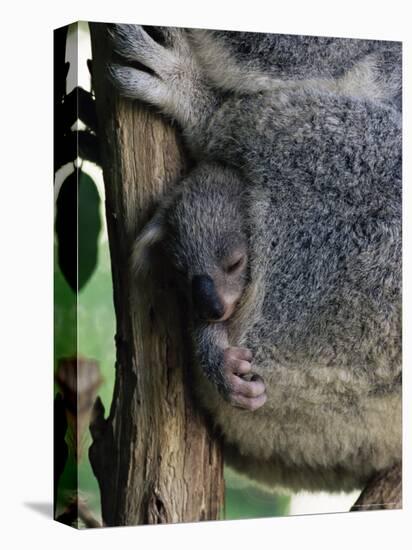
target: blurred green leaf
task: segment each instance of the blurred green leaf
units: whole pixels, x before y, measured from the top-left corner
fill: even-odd
[[[58,261],[60,269],[69,285],[74,292],[81,289],[92,275],[96,267],[98,259],[98,238],[101,230],[100,207],[100,198],[94,182],[91,177],[80,170],[72,173],[62,183],[56,203],[56,231],[58,246]]]

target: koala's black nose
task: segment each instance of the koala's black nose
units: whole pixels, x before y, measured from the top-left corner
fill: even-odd
[[[195,275],[192,280],[192,297],[194,309],[200,318],[206,320],[219,320],[224,314],[224,307],[218,295],[213,279],[208,275]]]

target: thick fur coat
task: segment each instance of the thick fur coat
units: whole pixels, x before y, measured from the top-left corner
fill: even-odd
[[[349,490],[363,486],[372,475],[401,461],[401,45],[387,42],[174,29],[155,30],[131,25],[117,25],[111,30],[114,48],[124,61],[111,66],[111,78],[122,94],[149,102],[179,122],[188,147],[199,165],[160,205],[157,214],[135,243],[134,265],[139,272],[147,258],[147,248],[162,241],[166,254],[189,282],[198,273],[213,273],[216,251],[241,237],[247,240],[248,261],[242,291],[233,314],[225,323],[190,323],[197,359],[194,366],[197,395],[226,439],[229,463],[260,481],[297,489]],[[243,346],[253,353],[252,371],[264,381],[268,400],[253,411],[232,406],[223,367],[223,350],[229,346]],[[138,69],[129,61],[139,61]]]

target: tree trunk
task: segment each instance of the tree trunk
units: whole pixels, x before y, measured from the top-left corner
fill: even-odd
[[[103,522],[107,525],[128,525],[194,521],[220,518],[224,495],[223,464],[220,443],[210,432],[205,420],[193,405],[189,380],[190,347],[185,336],[184,309],[167,289],[167,272],[155,291],[147,284],[132,282],[129,271],[129,259],[133,240],[152,213],[156,202],[166,189],[173,185],[185,169],[185,158],[174,129],[146,106],[119,98],[109,84],[105,75],[105,65],[110,55],[104,24],[91,24],[94,83],[106,196],[106,213],[110,247],[117,327],[116,338],[117,353],[114,395],[109,417],[106,421],[100,400],[96,401],[91,429],[93,440],[89,458],[100,486]]]

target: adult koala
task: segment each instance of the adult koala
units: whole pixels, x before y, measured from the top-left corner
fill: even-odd
[[[263,482],[298,489],[350,490],[364,486],[370,477],[401,461],[401,180],[400,45],[396,43],[172,29],[156,29],[130,25],[116,25],[111,28],[114,49],[122,61],[110,65],[111,80],[123,95],[148,102],[179,123],[187,145],[199,165],[161,202],[157,212],[134,244],[133,261],[136,272],[150,268],[150,253],[160,248],[175,272],[178,285],[186,294],[192,311],[190,325],[196,356],[195,368],[198,397],[224,435],[232,465]]]

